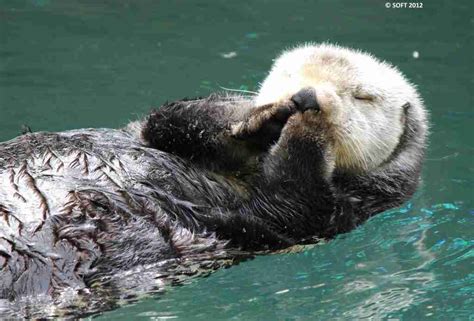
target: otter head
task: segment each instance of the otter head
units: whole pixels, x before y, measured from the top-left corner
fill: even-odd
[[[426,118],[422,101],[413,85],[394,67],[366,53],[323,43],[322,45],[307,45],[284,52],[275,62],[269,74],[262,84],[255,101],[257,106],[269,104],[291,102],[297,105],[300,110],[310,109],[317,110],[327,123],[334,141],[335,166],[337,170],[357,173],[371,170],[385,163],[397,151],[407,126],[407,119],[416,122],[419,130],[418,144],[423,146],[426,129]]]

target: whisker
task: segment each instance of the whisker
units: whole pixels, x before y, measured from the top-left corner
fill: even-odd
[[[357,126],[356,129],[358,130],[362,130],[364,131],[364,135],[370,136],[370,138],[372,138],[371,142],[373,142],[379,150],[384,148],[386,149],[390,149],[390,148],[385,141],[375,135],[369,130],[363,130],[365,129],[360,126]],[[375,124],[374,122],[366,121],[364,121],[364,124]],[[358,122],[354,124],[361,124],[361,122]]]
[[[362,145],[360,140],[358,139],[357,135],[352,135],[351,134],[350,139],[354,144],[354,146],[358,151],[359,152],[358,155],[360,156],[360,160],[361,160],[364,166],[364,168],[368,168],[368,165],[366,153],[363,152],[361,145]]]
[[[346,157],[342,160],[345,165],[352,166],[356,165],[360,167],[367,168],[368,166],[366,158],[360,147],[360,141],[354,141],[354,135],[350,135],[350,132],[346,129],[342,127],[343,133],[339,133],[339,140],[345,142],[339,145],[348,152],[349,155],[353,155],[354,157],[349,159]]]
[[[218,86],[222,89],[227,91],[236,92],[244,93],[248,94],[257,95],[258,93],[253,91],[240,89],[235,89],[223,87],[224,86]]]
[[[372,133],[368,131],[368,132],[364,133],[372,139],[371,143],[372,142],[375,143],[376,147],[386,147],[384,148],[389,149],[389,147],[386,142],[383,141],[383,140],[376,136]]]

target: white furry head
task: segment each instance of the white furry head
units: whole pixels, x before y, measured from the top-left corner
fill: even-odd
[[[375,58],[371,55],[363,52],[328,44],[309,44],[286,51],[276,59],[269,74],[262,84],[255,102],[257,106],[288,100],[302,88],[310,87],[315,90],[319,107],[335,132],[336,169],[359,172],[371,170],[379,166],[390,157],[398,145],[405,127],[406,117],[404,106],[410,106],[410,119],[420,123],[423,144],[426,131],[426,116],[422,101],[415,88],[396,68]]]

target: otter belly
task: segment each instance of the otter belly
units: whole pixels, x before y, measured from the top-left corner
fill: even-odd
[[[33,296],[44,295],[54,297],[66,288],[83,289],[92,284],[112,279],[114,275],[137,267],[175,261],[183,257],[205,257],[211,254],[224,256],[224,241],[219,241],[195,220],[196,211],[203,211],[219,202],[232,202],[232,193],[223,184],[217,184],[203,171],[190,167],[188,163],[175,156],[142,146],[135,137],[124,131],[105,129],[88,129],[56,133],[38,133],[25,135],[0,144],[0,267],[0,299],[12,300],[25,295]],[[158,270],[166,270],[163,264]]]

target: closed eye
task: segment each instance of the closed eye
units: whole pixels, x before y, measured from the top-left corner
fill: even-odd
[[[352,94],[354,98],[355,99],[366,102],[370,102],[374,101],[376,97],[372,94],[366,89],[362,85],[358,85],[353,89]]]
[[[375,100],[375,97],[369,95],[361,94],[355,94],[354,97],[355,99],[368,102],[371,102]]]

